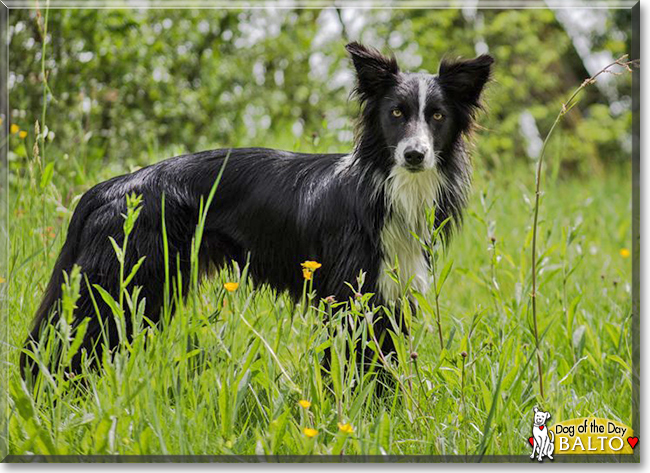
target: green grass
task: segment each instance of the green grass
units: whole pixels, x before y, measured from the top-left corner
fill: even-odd
[[[452,265],[439,299],[445,348],[440,350],[433,292],[412,321],[412,340],[397,336],[400,362],[391,368],[400,381],[379,399],[372,378],[362,375],[345,355],[348,335],[341,327],[343,318],[362,324],[366,310],[361,299],[348,311],[312,299],[308,311],[267,289],[253,290],[242,275],[224,273],[202,285],[161,331],[145,328],[112,360],[106,359],[102,371],[85,373],[85,385],[56,378],[35,396],[21,383],[17,367],[19,351],[63,240],[75,197],[94,183],[116,174],[116,167],[82,172],[84,179],[70,184],[56,177],[40,186],[40,174],[30,183],[29,174],[13,176],[10,206],[10,254],[5,286],[9,315],[9,381],[8,385],[9,453],[76,454],[342,454],[527,454],[532,409],[536,404],[553,413],[552,422],[582,416],[608,417],[631,425],[631,260],[620,252],[630,248],[631,216],[630,168],[616,169],[587,178],[545,179],[540,219],[538,308],[546,399],[539,398],[530,306],[530,250],[534,170],[526,164],[487,172],[478,163],[473,194],[462,230],[454,239],[437,266]],[[332,377],[322,375],[319,365],[324,347],[333,346]],[[238,290],[228,293],[222,286],[225,281],[240,281]],[[352,424],[353,433],[342,432],[337,424]],[[311,439],[303,433],[308,426],[319,433]],[[308,410],[297,404],[302,398],[312,403]],[[320,323],[326,312],[332,317],[327,325]]]

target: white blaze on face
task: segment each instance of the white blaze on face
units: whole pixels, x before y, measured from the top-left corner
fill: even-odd
[[[402,295],[407,283],[422,294],[426,294],[431,283],[431,279],[426,258],[421,246],[413,236],[413,232],[425,240],[430,238],[426,222],[426,210],[435,206],[445,185],[445,177],[436,170],[433,138],[425,118],[428,93],[428,84],[426,76],[420,76],[418,83],[418,112],[415,130],[398,144],[395,157],[397,165],[393,167],[384,184],[386,206],[390,214],[381,231],[381,241],[383,256],[377,283],[379,292],[385,301],[395,301]],[[425,153],[423,164],[424,172],[411,172],[405,166],[404,150],[413,147]],[[391,275],[397,259],[400,284],[396,284]]]
[[[414,132],[403,139],[398,143],[395,154],[397,163],[402,166],[406,164],[404,153],[409,148],[414,148],[425,153],[423,164],[424,169],[430,169],[436,164],[434,152],[433,139],[425,117],[425,113],[428,91],[428,84],[426,76],[421,76],[418,82],[418,116]]]
[[[425,77],[421,77],[418,84],[419,92],[419,119],[420,123],[425,123],[425,112],[427,95],[428,85]]]

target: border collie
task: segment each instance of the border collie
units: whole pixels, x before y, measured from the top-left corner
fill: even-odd
[[[198,221],[200,202],[206,200],[223,166],[223,173],[207,215],[199,257],[202,268],[221,268],[235,260],[242,268],[248,261],[250,276],[255,284],[266,284],[299,300],[303,286],[302,261],[311,260],[323,263],[312,282],[319,297],[333,296],[343,302],[353,295],[346,282],[353,283],[362,270],[366,275],[363,290],[374,294],[373,305],[396,303],[403,289],[388,275],[397,258],[403,281],[411,280],[412,287],[424,294],[429,286],[428,261],[412,233],[426,233],[426,211],[435,207],[436,225],[450,217],[452,224],[444,226],[447,234],[458,224],[470,190],[471,165],[466,142],[480,104],[481,93],[489,78],[493,59],[486,54],[470,60],[441,61],[438,74],[401,72],[394,57],[386,57],[376,50],[354,42],[346,46],[358,75],[354,92],[361,104],[353,151],[348,154],[307,154],[260,148],[222,149],[175,157],[98,184],[83,195],[71,219],[66,240],[58,258],[26,344],[26,350],[35,350],[44,325],[57,322],[64,274],[78,264],[84,277],[74,315],[73,326],[90,317],[83,345],[66,370],[79,372],[83,352],[101,354],[101,326],[108,330],[111,348],[117,344],[117,328],[108,306],[87,288],[97,284],[117,298],[119,286],[119,266],[109,236],[122,245],[126,194],[141,194],[144,204],[129,241],[126,257],[127,271],[143,256],[147,256],[129,287],[141,286],[146,302],[146,316],[157,323],[162,308],[165,279],[162,230],[162,195],[164,200],[171,275],[182,274],[184,297],[189,289],[191,244]],[[39,366],[23,350],[20,363],[22,374],[39,372]],[[385,330],[387,324],[379,319],[377,330]],[[129,332],[131,317],[126,317]]]

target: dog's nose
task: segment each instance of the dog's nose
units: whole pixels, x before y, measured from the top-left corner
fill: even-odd
[[[411,166],[416,166],[420,165],[424,161],[425,153],[419,149],[411,148],[407,148],[404,153],[404,157],[407,164]]]

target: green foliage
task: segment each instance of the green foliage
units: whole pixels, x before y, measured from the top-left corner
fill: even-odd
[[[351,85],[351,68],[343,47],[351,20],[342,10],[343,24],[332,10],[147,10],[63,9],[49,11],[45,68],[49,86],[47,115],[56,139],[46,143],[57,163],[56,173],[81,186],[88,168],[110,165],[116,171],[164,158],[163,149],[176,153],[222,147],[251,145],[336,151],[349,150],[351,138],[349,119],[357,107],[347,101]],[[526,159],[526,143],[519,130],[520,114],[526,109],[532,113],[542,134],[549,128],[562,101],[573,87],[589,76],[570,39],[550,10],[481,10],[482,20],[474,23],[459,10],[420,10],[364,10],[365,24],[353,38],[394,51],[407,70],[436,71],[441,57],[474,56],[476,42],[485,42],[496,59],[495,75],[486,95],[489,112],[482,120],[476,153],[484,163],[497,167]],[[630,115],[629,110],[612,115],[602,94],[591,90],[572,120],[563,125],[562,158],[568,171],[602,169],[601,163],[626,160],[628,152],[621,148],[620,137],[629,133]],[[34,10],[11,11],[10,64],[11,122],[28,131],[41,116],[42,100],[41,52],[43,15]],[[611,15],[606,31],[594,38],[594,43],[618,57],[628,51],[626,17]],[[30,148],[13,147],[14,172],[24,169]],[[630,77],[617,78],[619,97],[630,96]]]
[[[540,329],[548,398],[538,398],[531,319],[529,315],[531,190],[534,179],[529,169],[519,166],[507,174],[479,171],[465,226],[440,262],[447,283],[440,285],[440,308],[445,347],[440,350],[437,325],[432,310],[436,289],[419,297],[429,308],[412,319],[412,338],[395,336],[400,364],[387,360],[397,381],[383,398],[376,398],[373,379],[358,371],[345,347],[351,342],[344,324],[355,322],[357,336],[363,336],[367,319],[366,296],[355,302],[349,310],[308,297],[309,311],[267,290],[253,291],[243,272],[225,273],[202,286],[171,319],[168,314],[160,330],[145,327],[111,359],[106,357],[102,373],[83,371],[84,383],[75,383],[56,372],[35,397],[21,384],[17,370],[10,370],[9,451],[46,453],[201,454],[257,453],[472,454],[527,453],[531,408],[542,403],[558,419],[576,417],[588,413],[629,422],[631,414],[630,265],[621,249],[627,247],[630,233],[629,201],[629,173],[614,172],[605,180],[555,180],[547,186],[541,214],[541,229],[545,236],[540,253]],[[10,275],[10,340],[22,340],[50,269],[25,257],[42,249],[42,234],[30,235],[29,228],[37,226],[40,216],[27,213],[13,219],[12,246],[20,249],[20,239],[30,252],[14,252],[15,265]],[[332,347],[332,377],[320,372],[320,360],[326,347]],[[24,193],[17,205],[29,207],[40,197]],[[75,333],[60,338],[70,352],[75,351]],[[65,305],[73,304],[76,276],[72,276]],[[224,290],[225,281],[240,282],[234,293]],[[120,317],[130,310],[113,301]],[[302,398],[313,402],[307,410],[297,403]],[[303,429],[313,428],[319,433],[310,439]],[[10,364],[17,363],[18,345],[11,354]],[[354,432],[346,433],[338,426],[350,423]],[[321,324],[325,314],[329,314],[329,324]]]

